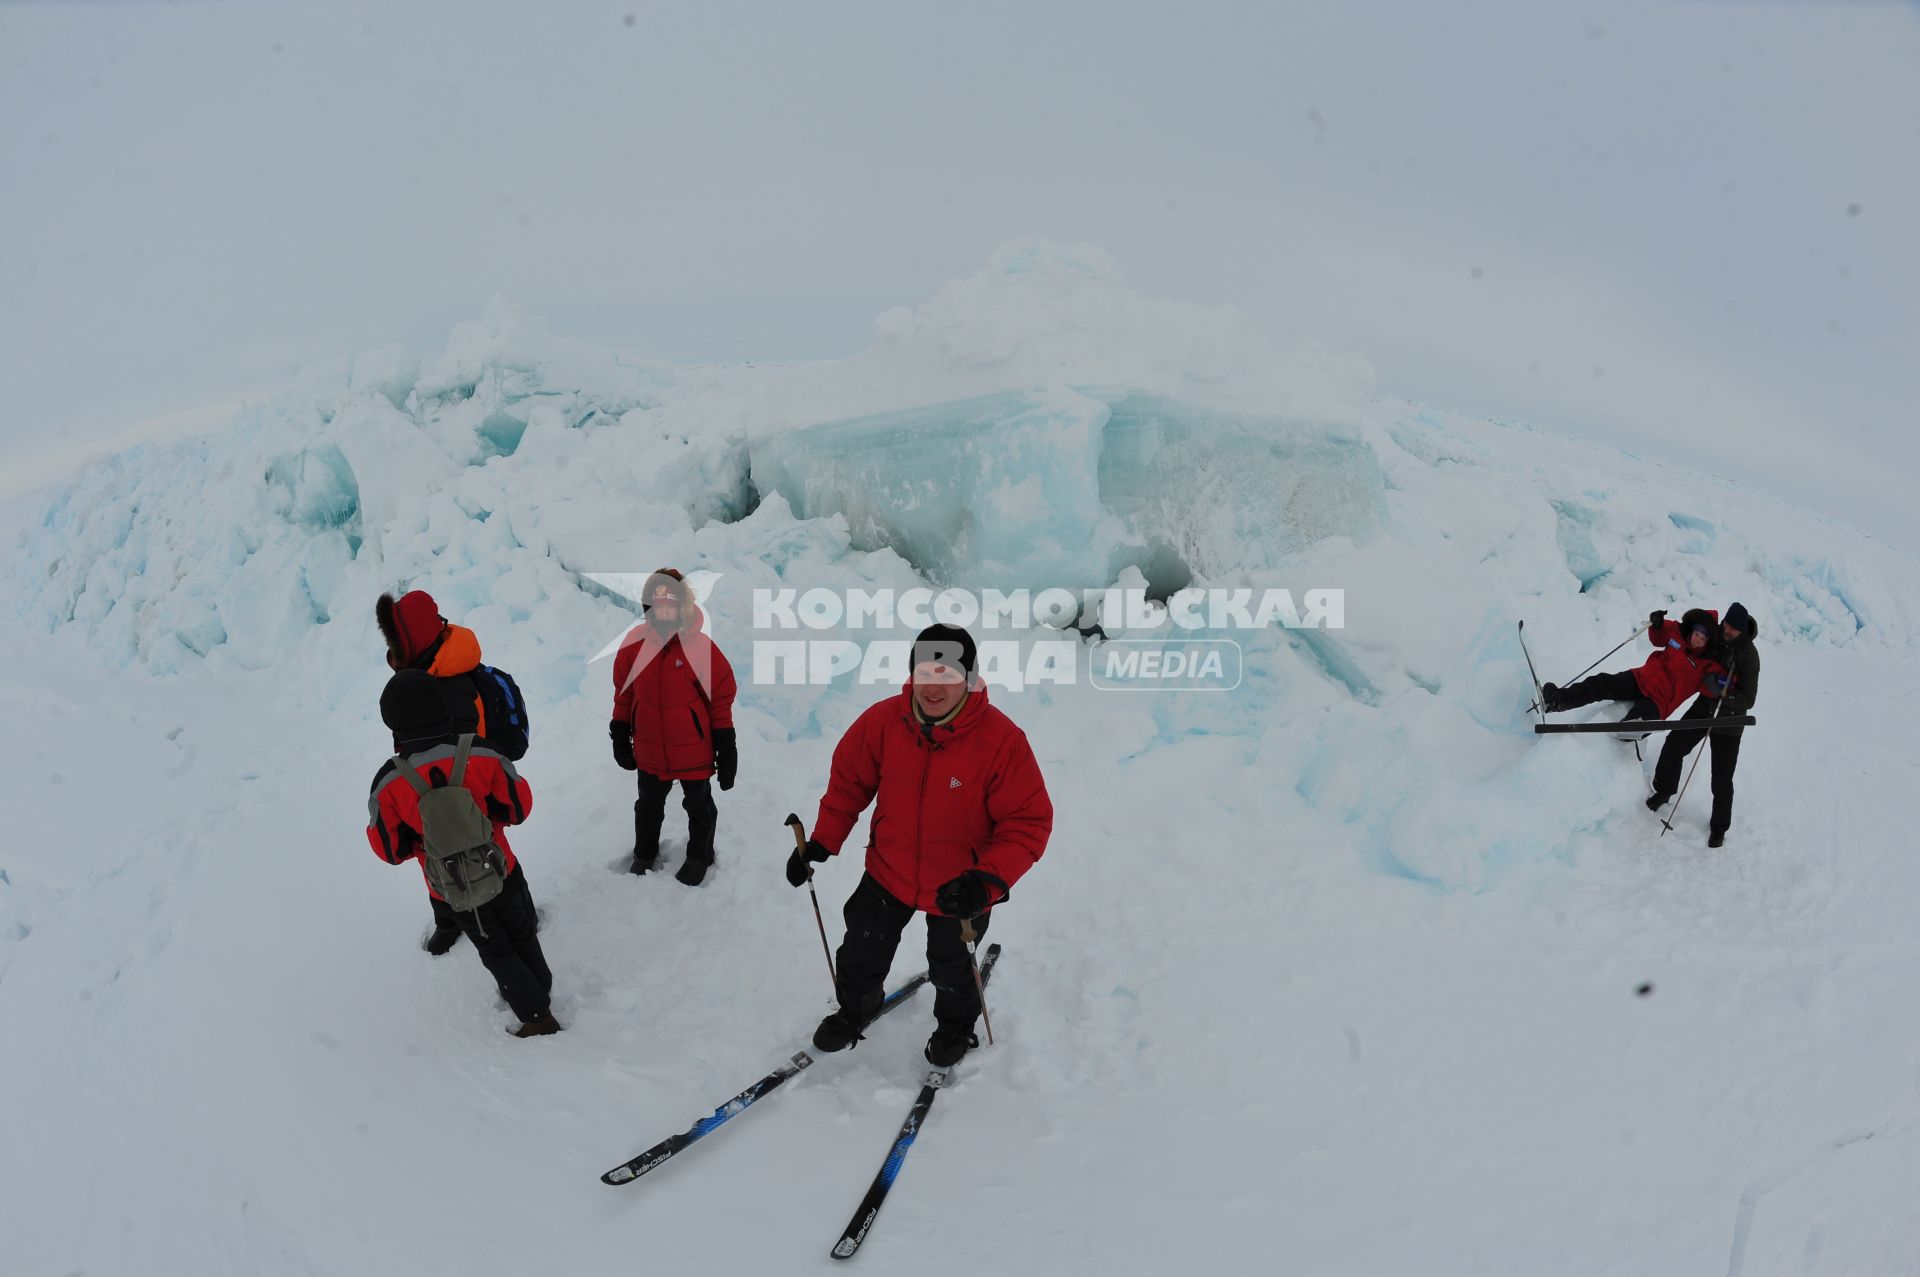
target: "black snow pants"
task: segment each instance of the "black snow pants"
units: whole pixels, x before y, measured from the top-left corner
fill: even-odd
[[[638,795],[634,808],[635,830],[634,858],[637,864],[649,866],[657,859],[666,801],[675,783],[642,770],[637,773]],[[686,860],[711,864],[713,860],[717,813],[710,779],[680,780],[683,808],[690,822]]]
[[[864,875],[843,909],[848,931],[835,959],[840,1006],[865,1021],[877,1010],[884,996],[884,984],[903,931],[917,910],[893,897],[869,875]],[[926,915],[928,967],[935,990],[934,1015],[940,1027],[961,1032],[970,1031],[981,1010],[979,993],[975,986],[971,958],[961,934],[961,920],[931,913]],[[991,912],[973,919],[976,937],[984,934]]]
[[[538,918],[523,870],[517,865],[505,881],[501,894],[475,911],[454,913],[460,928],[476,950],[517,1017],[525,1023],[548,1011],[553,978],[538,940]]]
[[[1709,731],[1704,725],[1697,729],[1671,731],[1658,759],[1653,780],[1654,791],[1661,796],[1671,796],[1680,789],[1682,765],[1689,754],[1705,739],[1710,738],[1712,796],[1711,831],[1724,834],[1730,827],[1734,791],[1733,778],[1737,763],[1743,728],[1726,726]],[[1719,702],[1702,696],[1697,698],[1682,717],[1683,721],[1711,718]]]
[[[1624,718],[1632,720],[1656,719],[1661,717],[1654,702],[1642,693],[1632,671],[1595,675],[1560,689],[1557,709],[1562,710],[1576,708],[1600,701],[1625,701],[1633,703]]]

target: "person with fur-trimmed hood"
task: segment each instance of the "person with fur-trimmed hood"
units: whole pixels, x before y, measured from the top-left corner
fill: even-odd
[[[812,1038],[816,1049],[829,1053],[853,1046],[882,1003],[884,983],[904,928],[917,912],[924,913],[936,1028],[923,1053],[934,1067],[951,1068],[978,1042],[972,1029],[982,1009],[962,925],[970,921],[976,938],[985,933],[993,910],[1045,852],[1054,813],[1039,765],[1024,732],[989,701],[986,685],[977,678],[975,640],[960,627],[935,624],[915,639],[908,685],[863,711],[836,746],[811,838],[787,858],[786,879],[797,888],[810,880],[811,866],[840,854],[862,811],[876,802],[864,855],[865,873],[844,906],[846,933],[835,963],[839,1009],[822,1021]]]
[[[1656,812],[1680,789],[1682,764],[1695,747],[1710,736],[1713,805],[1709,826],[1709,847],[1721,847],[1731,824],[1733,783],[1744,727],[1736,725],[1712,726],[1704,721],[1699,729],[1671,731],[1659,757],[1653,779],[1653,792],[1645,805]],[[1723,670],[1705,675],[1700,695],[1682,717],[1686,721],[1750,715],[1756,701],[1761,661],[1754,643],[1758,625],[1744,606],[1735,601],[1726,611],[1722,626],[1719,659]]]
[[[1548,682],[1542,686],[1545,712],[1557,713],[1605,700],[1627,702],[1631,705],[1622,721],[1664,719],[1698,693],[1706,675],[1721,672],[1717,612],[1696,607],[1685,612],[1678,623],[1668,620],[1665,609],[1650,613],[1647,636],[1655,651],[1640,667],[1631,671],[1598,674],[1562,688]]]
[[[638,773],[632,874],[645,874],[657,863],[666,799],[678,781],[689,826],[687,854],[675,880],[694,887],[702,883],[713,862],[718,815],[710,784],[716,778],[722,791],[733,788],[738,762],[732,711],[737,689],[731,664],[704,629],[704,616],[679,570],[667,566],[650,574],[642,591],[642,605],[647,617],[624,636],[613,664],[614,699],[609,731],[614,759],[621,768]]]
[[[430,593],[415,589],[397,598],[384,592],[376,602],[376,621],[387,646],[386,660],[390,670],[420,669],[438,680],[445,695],[455,733],[471,732],[484,737],[482,701],[472,676],[483,655],[477,636],[469,628],[448,624]],[[445,902],[430,893],[434,926],[422,947],[436,957],[448,952],[463,934],[456,918]],[[401,743],[396,735],[394,747],[397,753]]]

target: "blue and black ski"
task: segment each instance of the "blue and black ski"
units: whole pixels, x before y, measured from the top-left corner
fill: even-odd
[[[898,1132],[876,1177],[831,1253],[833,1259],[848,1260],[856,1253],[874,1222],[932,1106],[936,1093],[949,1082],[949,1070],[932,1069],[928,1073],[914,1104]],[[983,989],[1000,954],[1000,944],[990,945],[980,968],[980,981]]]
[[[701,1139],[815,1062],[805,1050],[791,1056],[786,1062],[721,1105],[710,1115],[697,1121],[685,1132],[670,1136],[601,1175],[602,1182],[614,1186],[627,1184],[648,1173]],[[929,974],[923,971],[889,995],[875,1014],[876,1019],[897,1007],[928,982]]]

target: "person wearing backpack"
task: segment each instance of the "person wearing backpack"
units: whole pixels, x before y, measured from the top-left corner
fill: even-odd
[[[532,792],[507,758],[457,725],[456,706],[436,678],[424,669],[403,669],[392,676],[380,697],[382,718],[398,742],[396,754],[378,771],[371,787],[367,836],[375,854],[390,865],[419,860],[431,895],[450,910],[520,1022],[518,1037],[541,1036],[561,1031],[549,1003],[553,978],[538,939],[538,919],[525,876],[506,838],[505,827],[523,822],[531,810]]]
[[[397,598],[383,593],[376,602],[376,620],[387,645],[386,661],[391,670],[418,669],[437,679],[445,693],[455,733],[472,732],[511,761],[518,761],[526,752],[528,736],[524,701],[512,677],[481,662],[481,643],[471,629],[447,623],[430,593],[414,589]],[[463,934],[451,910],[437,897],[432,897],[434,927],[422,946],[435,957],[446,953]]]
[[[677,780],[689,825],[688,854],[675,879],[686,885],[699,886],[713,863],[717,813],[709,781],[716,777],[723,792],[734,786],[738,756],[732,717],[737,682],[728,660],[704,630],[704,616],[678,570],[664,567],[650,575],[641,594],[646,618],[623,638],[612,668],[615,693],[609,731],[614,759],[622,769],[637,772],[638,796],[635,805],[635,842],[630,873],[645,874],[657,861],[666,799]]]

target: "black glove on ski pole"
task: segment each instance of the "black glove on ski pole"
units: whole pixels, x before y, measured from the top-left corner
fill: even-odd
[[[805,867],[805,882],[809,891],[829,971],[830,977],[834,985],[836,999],[839,995],[837,977],[820,907],[814,887],[811,865],[804,862],[817,858],[811,855],[803,824],[798,815],[790,813],[785,822],[794,834],[796,849],[794,855]]]

